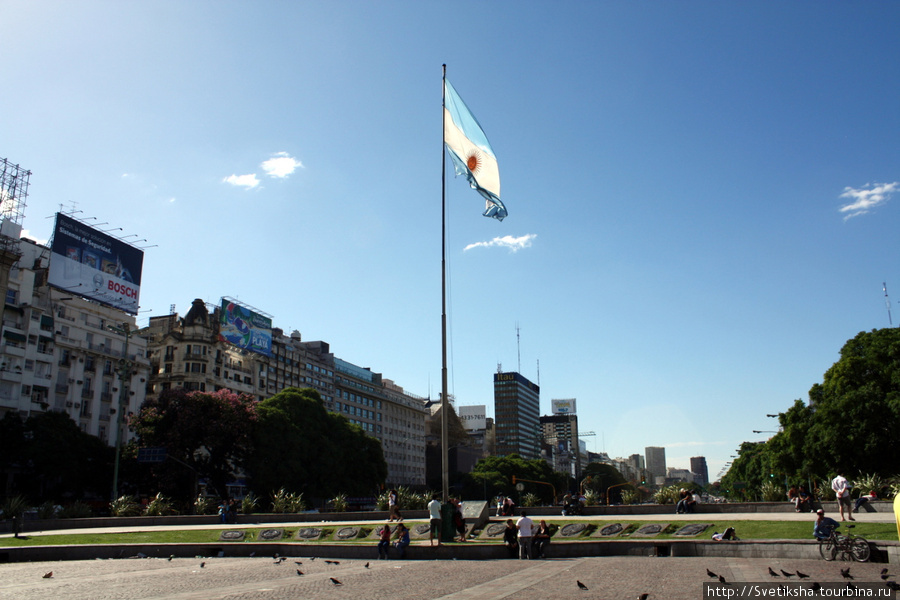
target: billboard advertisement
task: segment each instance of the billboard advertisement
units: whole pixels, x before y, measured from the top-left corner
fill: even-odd
[[[272,323],[271,319],[237,303],[223,298],[220,314],[220,324],[219,339],[246,350],[269,356],[271,355],[272,337]]]
[[[576,413],[576,399],[552,399],[551,402],[552,414],[562,414],[564,415]]]
[[[67,292],[111,306],[133,315],[138,313],[143,251],[61,213],[57,213],[49,266],[48,283]]]
[[[458,406],[458,415],[464,427],[467,431],[485,430],[486,426],[486,405],[473,405],[469,406]]]

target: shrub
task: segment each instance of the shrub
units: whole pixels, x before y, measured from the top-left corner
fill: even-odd
[[[141,508],[136,498],[132,496],[121,496],[110,503],[110,514],[114,517],[122,517],[139,516],[141,513]]]
[[[585,502],[585,506],[595,506],[600,504],[600,494],[596,491],[592,489],[587,489],[584,494]]]
[[[655,502],[659,504],[675,504],[679,499],[680,488],[676,485],[673,485],[664,487],[654,493],[653,497]]]
[[[348,506],[347,496],[344,494],[338,494],[329,501],[333,508],[334,512],[347,512],[349,504]]]
[[[193,504],[194,514],[201,515],[206,515],[215,514],[218,509],[218,503],[213,498],[205,496],[199,495],[195,500]]]
[[[883,490],[886,486],[887,482],[876,473],[868,474],[862,473],[853,482],[852,496],[856,497],[867,494],[874,490],[879,497],[883,495]]]
[[[177,514],[172,501],[162,495],[162,493],[158,493],[147,505],[144,511],[144,516],[161,516]]]
[[[303,493],[298,493],[288,492],[283,487],[272,495],[272,512],[277,513],[299,513],[306,509],[306,505],[303,499]]]
[[[41,520],[52,519],[57,516],[58,508],[52,501],[46,501],[37,508],[37,518]]]
[[[540,504],[540,500],[538,496],[533,493],[529,492],[522,495],[520,501],[521,507],[535,507]]]
[[[88,505],[81,502],[74,502],[74,503],[60,508],[57,513],[58,518],[88,518],[93,516],[93,509]]]
[[[766,481],[760,486],[759,490],[763,500],[767,502],[776,502],[786,498],[785,492],[782,487],[782,486],[773,481]]]
[[[242,498],[241,505],[241,509],[243,514],[250,514],[259,510],[259,499],[251,492]]]
[[[0,511],[4,519],[10,519],[13,517],[21,517],[22,513],[28,508],[28,503],[24,496],[12,496],[6,498],[0,506]]]
[[[640,504],[640,492],[636,490],[626,489],[621,492],[622,503],[627,504]]]

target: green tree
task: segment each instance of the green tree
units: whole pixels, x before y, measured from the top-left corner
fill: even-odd
[[[595,491],[604,503],[607,499],[607,492],[611,495],[610,503],[621,503],[621,491],[626,488],[623,484],[628,482],[617,469],[611,465],[597,462],[592,462],[585,466],[582,472],[582,476],[585,490],[590,489]],[[610,490],[611,486],[619,486]]]
[[[555,473],[547,462],[541,459],[526,460],[516,453],[505,456],[492,456],[480,459],[466,479],[466,488],[472,496],[480,496],[485,485],[496,494],[519,498],[519,493],[512,482],[513,475],[518,479],[538,481],[550,484],[553,488],[528,481],[524,482],[526,492],[536,494],[542,502],[548,504],[558,500],[552,497],[554,488],[559,496],[564,492],[567,476],[563,473]]]
[[[158,398],[145,401],[138,415],[130,420],[129,425],[137,435],[139,444],[146,447],[165,447],[168,455],[189,468],[199,477],[206,478],[209,486],[221,497],[227,497],[227,484],[238,475],[252,449],[253,427],[256,420],[255,401],[249,395],[239,395],[224,389],[213,393],[175,389],[163,391]],[[183,479],[184,471],[167,464],[153,469],[154,473],[164,481],[167,472],[175,472]],[[182,500],[193,499],[193,489],[181,489],[178,493]]]
[[[379,441],[367,435],[359,426],[352,424],[342,415],[327,412],[317,391],[310,389],[288,388],[257,405],[258,420],[254,432],[255,451],[248,464],[249,486],[260,496],[268,496],[275,490],[284,488],[287,492],[302,493],[311,498],[328,498],[340,493],[355,495],[371,494],[387,477],[387,467]]]

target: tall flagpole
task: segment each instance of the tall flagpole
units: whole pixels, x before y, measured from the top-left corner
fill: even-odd
[[[443,502],[447,502],[449,498],[449,461],[448,448],[449,444],[448,417],[449,406],[448,397],[447,344],[446,303],[446,230],[445,169],[446,153],[444,146],[444,135],[443,125],[446,118],[445,100],[446,94],[446,64],[442,64],[442,132],[441,136],[442,172],[442,201],[441,206],[442,220],[441,260],[442,280],[442,312],[441,316],[442,338],[442,347],[441,430],[442,486],[442,494]]]

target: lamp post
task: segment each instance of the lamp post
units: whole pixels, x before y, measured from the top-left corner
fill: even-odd
[[[118,498],[118,482],[122,432],[123,413],[127,398],[131,373],[134,363],[128,359],[128,344],[133,331],[127,322],[120,327],[110,325],[106,327],[111,331],[122,334],[125,338],[123,350],[123,358],[119,360],[116,370],[120,380],[119,396],[116,417],[116,430],[115,457],[112,490],[112,502]]]

